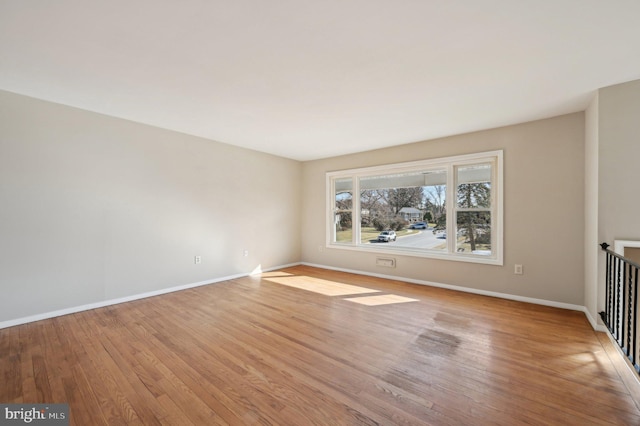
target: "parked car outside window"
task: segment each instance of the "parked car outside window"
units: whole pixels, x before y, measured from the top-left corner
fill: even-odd
[[[409,229],[427,229],[427,224],[424,222],[418,222],[411,224],[409,227]]]
[[[389,231],[391,230],[387,231],[382,231],[378,236],[377,240],[379,241],[383,241],[387,242],[396,240],[396,235],[395,231]]]

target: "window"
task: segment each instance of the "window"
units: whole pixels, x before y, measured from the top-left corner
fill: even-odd
[[[397,254],[502,265],[502,150],[483,153],[333,172],[327,173],[328,220],[327,235],[327,247]],[[395,231],[395,238],[387,238],[383,231]]]
[[[333,217],[334,221],[335,238],[334,243],[351,243],[353,231],[352,221],[353,187],[352,178],[343,178],[334,180],[334,200],[335,200]]]

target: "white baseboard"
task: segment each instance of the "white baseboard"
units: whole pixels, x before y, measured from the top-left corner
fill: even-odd
[[[268,268],[264,270],[257,271],[220,277],[189,284],[181,285],[144,293],[82,305],[63,309],[0,322],[0,329],[66,315],[89,310],[118,304],[137,300],[160,295],[174,292],[235,279],[261,272],[266,272],[299,265],[301,263],[293,263],[282,265]]]
[[[621,378],[636,406],[640,409],[640,377],[633,366],[629,359],[620,347],[614,337],[607,331],[607,337],[610,343],[609,348],[605,347],[605,351],[610,358],[611,362]],[[618,355],[618,358],[614,359],[614,355]]]
[[[597,319],[594,319],[593,317],[586,307],[583,307],[583,311],[588,320],[595,331],[603,332],[607,333],[608,331],[605,325],[603,324],[599,324]]]
[[[270,271],[301,265],[362,275],[388,279],[470,293],[542,305],[583,312],[592,326],[597,331],[607,332],[606,327],[597,323],[584,306],[507,294],[427,281],[362,271],[304,262],[297,262],[253,271],[251,272],[220,277],[194,283],[176,286],[159,290],[113,299],[98,302],[29,316],[11,320],[0,322],[0,329],[56,317],[141,299],[221,282]]]

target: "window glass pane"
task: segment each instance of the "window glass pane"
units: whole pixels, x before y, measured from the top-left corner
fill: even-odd
[[[427,184],[424,188],[425,200],[425,212],[424,216],[425,220],[432,232],[433,237],[433,242],[425,241],[427,244],[425,248],[447,251],[447,244],[446,211],[447,173],[444,169],[425,173],[425,180]]]
[[[474,165],[457,167],[457,206],[460,208],[491,208],[491,184],[492,168],[491,164],[480,164]]]
[[[385,222],[389,214],[389,209],[385,197],[384,190],[378,189],[365,189],[360,191],[360,201],[361,239],[360,243],[365,244],[377,242],[377,238],[379,233],[385,225],[381,226],[379,231],[375,226]]]
[[[457,213],[457,217],[456,226],[457,230],[456,235],[456,252],[466,254],[491,255],[491,213],[488,211],[463,211]]]
[[[388,242],[379,238],[379,233],[386,230],[395,230],[398,236],[389,246],[414,249],[427,249],[446,250],[446,217],[445,210],[446,170],[434,170],[430,171],[421,171],[375,176],[360,177],[360,196],[361,244]]]
[[[352,178],[343,178],[334,180],[335,190],[335,203],[334,210],[335,242],[351,243],[353,231],[352,220],[353,196],[353,182]]]

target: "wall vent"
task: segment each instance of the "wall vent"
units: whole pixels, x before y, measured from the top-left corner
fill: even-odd
[[[376,260],[376,265],[379,266],[386,267],[395,268],[396,264],[396,259],[394,258],[387,258],[377,257]]]

